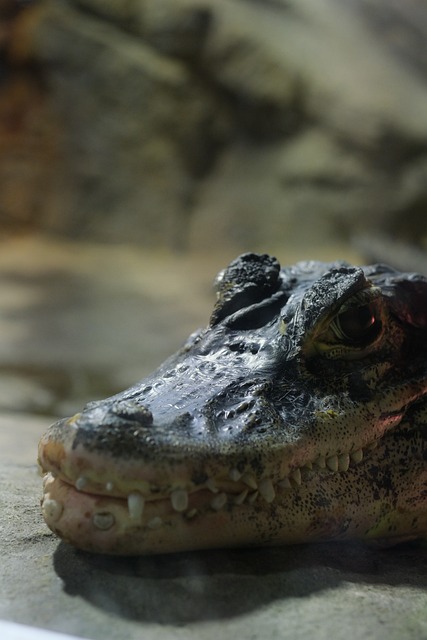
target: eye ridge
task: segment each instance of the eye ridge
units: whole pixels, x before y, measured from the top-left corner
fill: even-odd
[[[339,339],[352,343],[369,342],[377,336],[381,328],[381,321],[378,312],[377,306],[372,302],[367,304],[355,306],[345,310],[337,315],[334,321],[334,331]]]

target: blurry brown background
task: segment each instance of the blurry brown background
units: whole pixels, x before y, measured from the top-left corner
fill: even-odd
[[[78,412],[86,401],[112,394],[137,381],[176,349],[191,331],[206,324],[214,301],[211,285],[214,275],[241,251],[273,252],[283,264],[306,258],[386,261],[403,269],[427,272],[427,3],[417,0],[0,0],[0,548],[0,637],[19,637],[2,619],[97,639],[208,640],[219,638],[353,640],[419,640],[427,638],[427,549],[406,547],[388,552],[356,546],[253,550],[135,560],[88,557],[58,543],[44,525],[38,508],[42,482],[35,472],[38,437],[56,417]]]
[[[42,230],[73,239],[136,243],[142,247],[193,250],[271,248],[347,241],[356,234],[380,232],[425,246],[427,235],[425,208],[427,197],[427,6],[419,0],[324,0],[320,3],[313,0],[113,0],[25,1],[0,0],[1,94],[0,230],[4,233]]]

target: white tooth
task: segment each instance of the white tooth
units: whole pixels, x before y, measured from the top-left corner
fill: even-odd
[[[253,493],[248,496],[248,502],[251,504],[253,504],[256,500],[259,494],[259,492],[258,491],[254,491]]]
[[[61,516],[63,512],[63,504],[53,499],[45,498],[42,504],[42,511],[45,518],[50,521],[54,522],[58,521]]]
[[[339,470],[344,472],[348,470],[349,469],[350,461],[350,455],[348,454],[343,454],[338,457],[338,464]]]
[[[219,489],[216,487],[215,482],[213,478],[208,478],[207,482],[206,483],[206,487],[213,493],[218,493]]]
[[[273,501],[275,497],[275,490],[272,481],[268,478],[264,478],[259,484],[259,492],[264,499],[269,503]]]
[[[326,464],[329,469],[334,472],[337,472],[339,467],[338,462],[338,457],[339,456],[335,455],[330,457],[326,459]]]
[[[229,476],[231,480],[235,482],[239,481],[242,475],[242,473],[237,470],[239,469],[235,468],[232,468],[229,472]]]
[[[92,518],[92,521],[95,527],[101,530],[109,530],[113,525],[115,521],[114,515],[108,512],[102,513],[95,513]]]
[[[227,502],[227,497],[225,493],[219,493],[219,494],[215,496],[212,500],[210,504],[211,508],[215,510],[216,511],[218,511],[224,507]]]
[[[282,489],[291,489],[292,487],[292,486],[288,477],[286,477],[284,478],[278,482],[278,486]]]
[[[153,530],[157,529],[161,527],[163,523],[162,519],[159,517],[154,517],[147,523],[147,527]]]
[[[108,481],[105,486],[105,489],[110,492],[113,490],[114,486],[112,482],[110,481]]]
[[[350,455],[351,459],[355,464],[359,464],[363,459],[363,451],[362,449],[358,449],[358,450],[351,453]]]
[[[241,494],[236,495],[233,499],[234,504],[239,505],[243,504],[248,494],[248,490],[245,490],[240,493]]]
[[[198,511],[196,508],[191,509],[193,510],[188,511],[185,515],[186,518],[191,519],[195,517],[197,515]]]
[[[315,462],[315,463],[318,467],[323,469],[326,468],[326,457],[323,455],[319,455],[319,456]]]
[[[135,491],[129,494],[127,500],[128,508],[130,519],[138,521],[141,519],[144,509],[145,503],[145,499],[139,492]]]
[[[185,511],[188,506],[188,494],[186,490],[182,489],[177,489],[172,492],[170,497],[172,506],[175,511],[180,512]]]
[[[51,473],[49,472],[43,476],[43,488],[45,489],[48,483],[52,482],[53,481],[53,477]]]
[[[75,486],[77,490],[81,491],[86,485],[88,481],[86,477],[85,476],[82,476],[78,477],[75,483]]]
[[[245,473],[242,477],[241,480],[247,485],[251,488],[255,490],[259,487],[258,486],[255,476],[249,473]]]
[[[301,472],[299,468],[297,468],[291,472],[290,476],[293,481],[299,486],[302,484]]]

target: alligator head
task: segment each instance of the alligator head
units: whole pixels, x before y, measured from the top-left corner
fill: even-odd
[[[46,478],[42,510],[48,526],[64,540],[89,551],[122,554],[147,554],[213,547],[285,544],[320,540],[371,539],[398,541],[427,535],[427,279],[417,274],[403,274],[383,265],[356,267],[343,263],[304,262],[281,269],[277,261],[267,255],[245,254],[233,262],[217,278],[218,299],[208,327],[192,335],[184,347],[139,384],[113,397],[87,405],[81,413],[52,425],[39,444],[39,461]]]

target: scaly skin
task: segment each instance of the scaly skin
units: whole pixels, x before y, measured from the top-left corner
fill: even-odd
[[[274,258],[247,253],[233,262],[217,279],[218,299],[208,328],[192,335],[186,345],[149,377],[127,391],[106,400],[89,404],[80,414],[52,425],[39,444],[39,461],[46,478],[42,510],[49,528],[65,540],[88,551],[117,554],[149,554],[215,547],[284,544],[322,540],[360,539],[395,542],[427,535],[427,278],[414,274],[402,274],[380,264],[359,268],[340,263],[305,262],[281,269]]]

